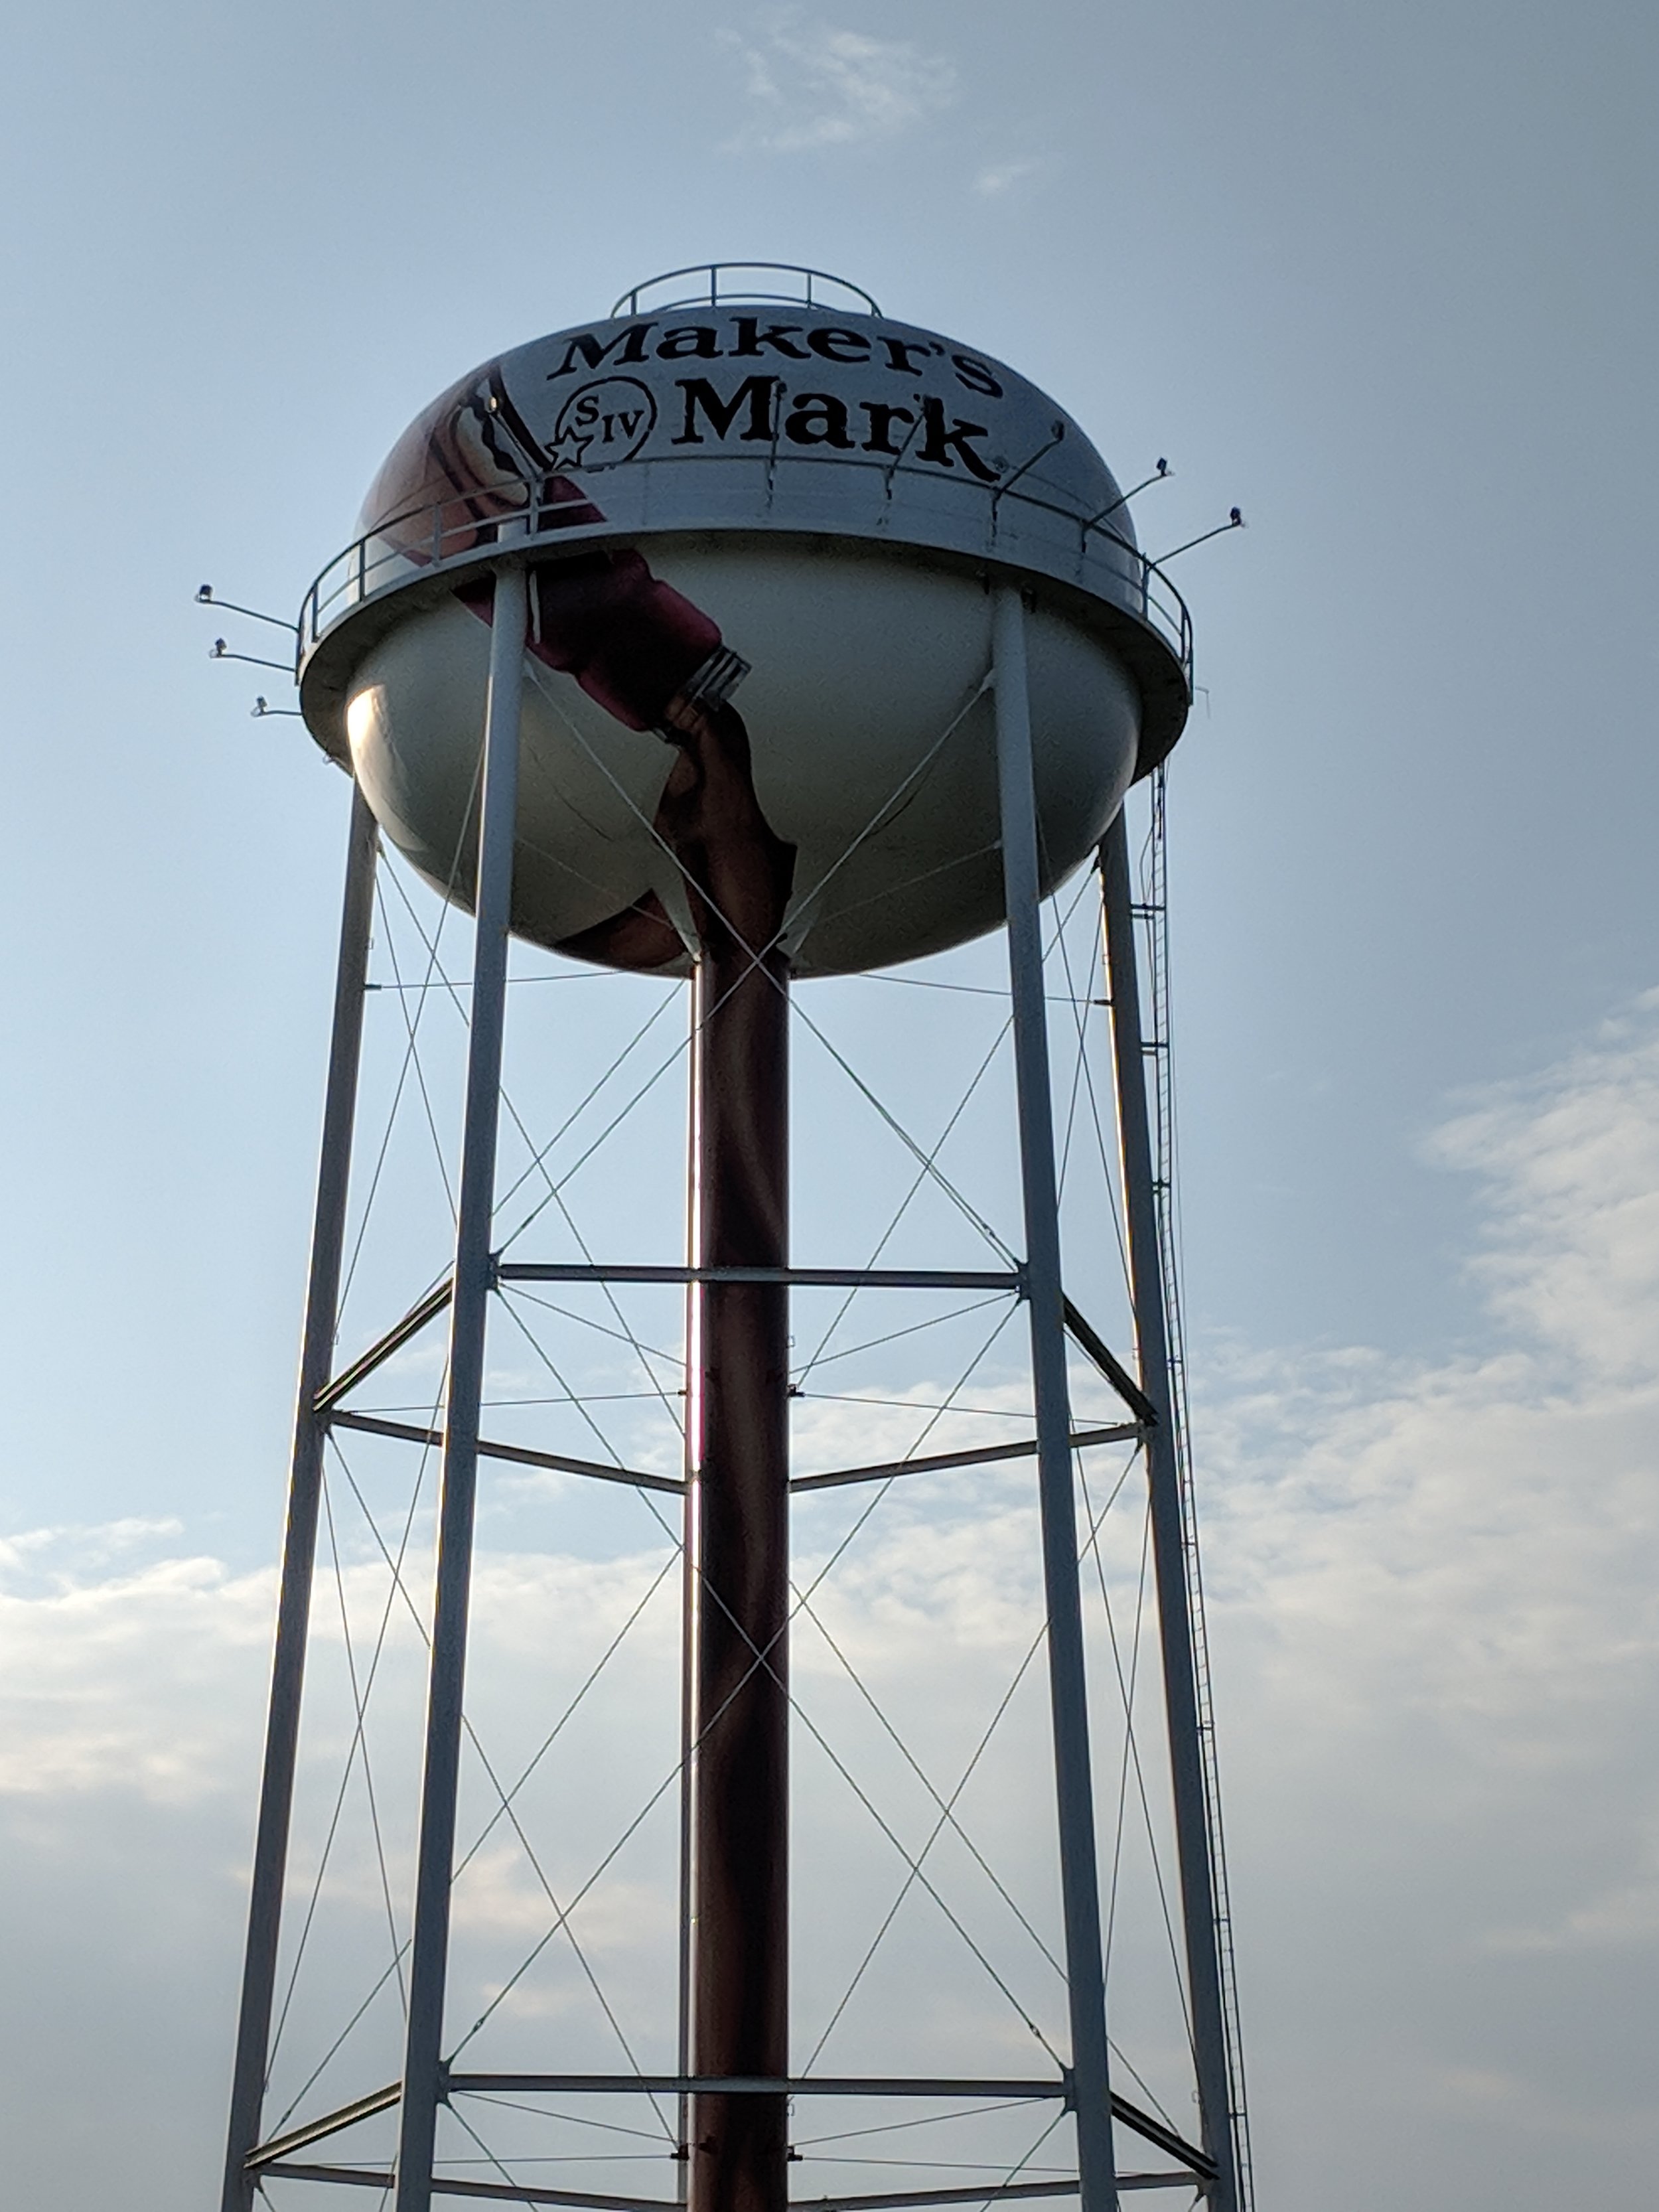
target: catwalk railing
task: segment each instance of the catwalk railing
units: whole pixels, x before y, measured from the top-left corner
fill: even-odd
[[[456,491],[381,519],[326,564],[305,595],[297,626],[296,670],[327,631],[368,601],[420,575],[477,563],[504,534],[544,540],[549,544],[605,544],[629,532],[613,523],[573,525],[571,478],[555,464],[535,477],[470,494]],[[994,486],[960,485],[956,496],[979,502],[988,489],[989,521],[979,550],[994,560],[1016,519],[1032,519],[1055,540],[1060,529],[1076,533],[1077,584],[1094,588],[1082,571],[1103,559],[1109,572],[1108,601],[1151,629],[1176,658],[1190,691],[1193,669],[1193,627],[1184,599],[1162,568],[1111,525],[1110,516],[1088,517],[1021,482]],[[856,453],[784,453],[775,451],[738,457],[725,453],[680,453],[639,467],[678,470],[702,465],[748,471],[757,478],[750,519],[758,526],[787,527],[777,512],[781,483],[799,486],[803,471],[861,471],[879,481],[884,505],[897,476],[924,482],[937,495],[939,471],[902,457],[884,460]],[[734,512],[728,492],[720,501],[720,526],[733,526]],[[1027,565],[1030,542],[1007,550],[1011,562]],[[501,502],[499,513],[482,517],[473,510],[486,500]]]

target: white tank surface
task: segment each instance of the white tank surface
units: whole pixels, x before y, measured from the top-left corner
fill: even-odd
[[[786,272],[801,299],[732,297],[740,272],[714,267],[640,288],[607,319],[522,345],[462,379],[404,433],[368,493],[359,538],[318,580],[302,613],[301,708],[318,741],[353,769],[391,841],[445,895],[468,904],[489,639],[490,571],[506,556],[528,566],[530,608],[514,903],[514,930],[537,943],[623,967],[683,971],[696,939],[669,814],[684,791],[688,732],[718,726],[741,749],[760,813],[794,859],[782,945],[797,975],[850,973],[959,945],[1003,919],[989,671],[992,584],[1016,580],[1027,592],[1033,738],[1047,888],[1090,854],[1133,778],[1160,759],[1179,735],[1191,696],[1188,632],[1180,599],[1137,550],[1119,486],[1077,424],[1015,371],[952,340],[884,317],[865,296],[804,272]]]

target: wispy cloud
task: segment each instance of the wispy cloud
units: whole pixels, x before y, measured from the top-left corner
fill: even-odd
[[[992,162],[981,168],[974,178],[974,190],[983,198],[1000,198],[1034,183],[1054,167],[1051,157],[1035,155],[1018,155]]]
[[[875,37],[858,30],[808,20],[793,9],[771,16],[750,33],[726,31],[721,36],[740,58],[751,110],[750,123],[730,142],[731,147],[787,153],[893,137],[949,106],[957,95],[957,72],[949,58],[925,52],[911,41]]]

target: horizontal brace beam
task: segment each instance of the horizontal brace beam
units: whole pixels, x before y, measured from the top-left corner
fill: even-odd
[[[476,1448],[480,1455],[516,1464],[575,1474],[633,1487],[683,1495],[685,1486],[680,1480],[500,1442],[480,1439]],[[342,1410],[331,1410],[327,1416],[329,1425],[441,1448],[444,1441],[443,1431]]]
[[[1074,2177],[1019,2183],[973,2185],[963,2183],[943,2190],[884,2192],[879,2194],[842,2194],[790,2200],[790,2212],[877,2212],[878,2208],[925,2208],[972,2203],[976,2204],[1078,2195],[1079,2187],[1078,2178]]]
[[[871,2194],[843,2194],[790,2200],[789,2212],[879,2212],[879,2208],[893,2208],[895,2212],[925,2212],[925,2209],[969,2203],[976,2204],[1078,2196],[1079,2179],[1076,2176],[1037,2181],[971,2185],[965,2182],[941,2190]],[[1198,2177],[1188,2171],[1115,2175],[1117,2191],[1194,2185]]]
[[[494,2073],[447,2073],[441,2089],[446,2098],[453,2094],[708,2094],[848,2097],[903,2096],[933,2099],[1055,2100],[1070,2102],[1070,2076],[1033,2078],[885,2077],[793,2077]],[[1115,2093],[1110,2100],[1115,2118],[1159,2149],[1182,2161],[1182,2171],[1166,2175],[1118,2176],[1119,2187],[1150,2188],[1214,2179],[1214,2164],[1203,2151]],[[398,2105],[402,2086],[394,2082],[256,2149],[246,2161],[248,2172],[273,2172],[289,2154]],[[638,2208],[654,2200],[599,2198],[567,2192],[537,2200],[591,2207]],[[343,2169],[282,2167],[290,2179],[336,2179]],[[882,2198],[883,2204],[919,2200]],[[982,2190],[969,2193],[978,2202]]]
[[[1072,2092],[1070,2075],[1018,2078],[702,2076],[687,2075],[503,2074],[456,2073],[446,2077],[445,2094],[734,2094],[850,2097],[915,2097],[934,2099],[1057,2100],[1069,2104]],[[1213,2176],[1213,2164],[1204,2153],[1125,2098],[1114,2092],[1110,2106],[1115,2118],[1206,2179]]]
[[[1145,1427],[1154,1428],[1159,1424],[1156,1408],[1133,1376],[1067,1296],[1063,1301],[1064,1319],[1067,1333],[1111,1384]]]
[[[678,2200],[592,2193],[526,2183],[507,2185],[434,2175],[431,2185],[432,2195],[519,2204],[543,2204],[574,2208],[576,2212],[683,2212]],[[262,2168],[261,2179],[293,2179],[389,2191],[396,2184],[390,2170],[301,2164],[285,2162]]]
[[[890,1270],[830,1268],[662,1266],[516,1262],[499,1262],[496,1268],[497,1282],[613,1283],[671,1285],[746,1283],[847,1288],[1003,1291],[1012,1294],[1024,1292],[1022,1271]]]
[[[879,2077],[792,2077],[672,2075],[513,2074],[453,2073],[447,2076],[446,2092],[458,2094],[588,2094],[820,2095],[840,2097],[909,2096],[934,2098],[1069,2099],[1070,2087],[1066,2077],[1011,2079]]]
[[[792,1492],[807,1492],[892,1477],[951,1469],[1036,1456],[1038,1448],[1035,1438],[1010,1443],[923,1456],[795,1478],[788,1485]],[[1071,1442],[1073,1450],[1107,1443],[1139,1440],[1145,1432],[1141,1424],[1131,1423],[1073,1432]]]
[[[398,2105],[401,2099],[401,2082],[395,2082],[257,2148],[245,2161],[245,2171],[257,2172],[275,2161]]]
[[[1203,2183],[1214,2179],[1217,2171],[1215,2162],[1207,2154],[1186,2141],[1178,2133],[1114,2091],[1109,2100],[1113,2118],[1153,2146],[1182,2162],[1183,2169],[1189,2169]],[[1185,2172],[1176,2179],[1188,2178]]]
[[[447,1308],[453,1297],[453,1283],[447,1279],[435,1286],[390,1330],[367,1350],[356,1362],[325,1385],[313,1401],[313,1411],[321,1413],[333,1406]]]
[[[998,2185],[960,2185],[946,2190],[863,2195],[839,2195],[791,2200],[791,2212],[924,2212],[927,2207],[1032,2200],[1076,2195],[1079,2185],[1075,2178]],[[434,2175],[431,2192],[435,2196],[524,2204],[544,2204],[579,2209],[577,2212],[679,2212],[677,2200],[596,2194],[530,2184],[492,2183]],[[264,2169],[264,2178],[311,2181],[386,2191],[394,2186],[394,2176],[387,2170],[286,2163]],[[1198,2177],[1190,2172],[1118,2174],[1118,2191],[1194,2185]]]

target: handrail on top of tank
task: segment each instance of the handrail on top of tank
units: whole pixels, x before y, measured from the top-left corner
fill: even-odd
[[[648,278],[619,296],[611,310],[611,319],[638,315],[641,295],[687,276],[707,279],[706,289],[655,303],[659,312],[665,313],[692,306],[752,303],[827,306],[847,311],[847,302],[814,299],[813,283],[830,285],[863,304],[852,311],[879,317],[881,311],[875,299],[858,285],[828,272],[798,264],[766,261],[691,264]],[[790,276],[804,281],[794,290],[761,290],[747,286],[720,294],[720,277],[751,272]]]
[[[359,536],[319,572],[302,601],[296,643],[296,673],[307,653],[346,611],[366,602],[381,589],[378,572],[394,567],[406,578],[410,566],[435,569],[477,549],[483,534],[494,522],[467,514],[446,528],[443,514],[464,503],[453,492],[427,504],[387,515],[375,529]],[[1085,517],[1022,486],[1006,488],[1009,502],[1036,507],[1079,526],[1085,548],[1091,535],[1112,546],[1134,566],[1131,589],[1138,594],[1139,617],[1175,648],[1189,690],[1193,674],[1193,643],[1190,613],[1180,592],[1159,565],[1109,526]],[[430,517],[429,550],[421,553],[388,542],[387,532]],[[538,507],[545,485],[561,477],[556,467],[520,485],[517,509]],[[778,456],[769,465],[823,465],[830,457],[805,454]],[[713,453],[676,456],[677,467],[730,458]],[[890,464],[908,474],[927,474],[916,464]],[[873,465],[836,454],[833,465]],[[468,541],[449,552],[446,542],[458,537]],[[340,617],[331,612],[344,600]]]

